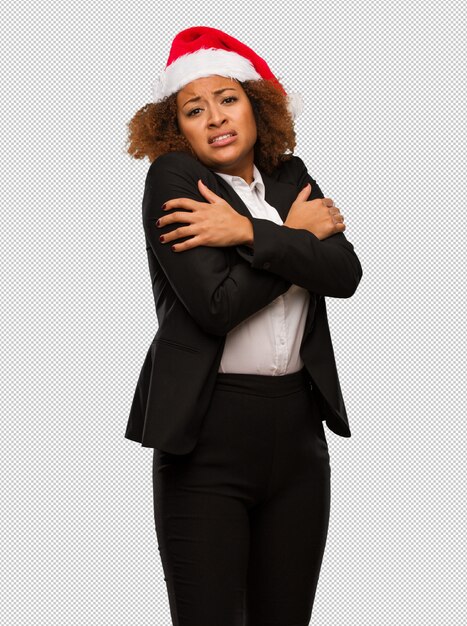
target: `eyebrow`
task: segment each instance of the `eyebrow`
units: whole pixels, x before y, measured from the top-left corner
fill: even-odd
[[[236,89],[231,87],[225,87],[227,88],[223,88],[213,91],[212,94],[215,95],[219,94],[225,91],[230,90],[236,91]],[[198,101],[202,99],[201,96],[197,96],[192,98],[185,102],[182,108],[186,106],[188,103]]]

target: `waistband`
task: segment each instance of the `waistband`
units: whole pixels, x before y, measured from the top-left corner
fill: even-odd
[[[217,373],[216,382],[216,389],[245,393],[249,393],[271,397],[276,397],[299,391],[311,386],[311,380],[305,366],[299,371],[283,375],[267,375],[244,373]]]

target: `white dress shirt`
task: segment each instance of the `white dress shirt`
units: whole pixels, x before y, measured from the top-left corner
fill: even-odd
[[[282,375],[299,371],[305,365],[299,353],[307,316],[310,294],[307,290],[293,283],[289,290],[239,324],[227,334],[223,353],[218,371],[224,373],[248,373],[264,375]],[[253,217],[267,219],[281,225],[283,222],[277,210],[265,201],[265,187],[259,170],[253,165],[254,180],[250,185],[241,177],[215,172],[230,184],[246,205]]]

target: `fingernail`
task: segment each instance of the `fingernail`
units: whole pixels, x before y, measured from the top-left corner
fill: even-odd
[[[164,235],[161,235],[160,238],[159,237],[161,243],[165,242],[164,241]]]
[[[156,223],[156,226],[159,227],[160,225],[160,219],[158,219]]]
[[[166,207],[166,203],[164,203],[161,208],[162,208],[163,211]]]

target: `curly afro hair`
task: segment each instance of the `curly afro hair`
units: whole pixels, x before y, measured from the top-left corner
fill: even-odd
[[[284,161],[291,159],[296,143],[296,138],[293,119],[287,107],[286,97],[268,80],[261,80],[238,81],[249,98],[253,109],[257,127],[257,140],[254,147],[254,162],[257,167],[270,174]],[[175,93],[158,102],[147,104],[139,109],[128,124],[127,153],[136,159],[148,158],[151,163],[162,154],[173,151],[185,151],[195,155],[189,143],[180,132],[177,119],[177,94]]]

